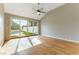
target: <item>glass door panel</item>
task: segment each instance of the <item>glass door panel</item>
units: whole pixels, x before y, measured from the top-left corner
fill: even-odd
[[[10,36],[11,38],[15,38],[20,36],[20,32],[19,34],[20,30],[20,20],[16,19],[11,19],[10,22]]]
[[[27,20],[20,20],[20,27],[21,25],[20,29],[21,28],[20,32],[21,36],[26,36],[26,34],[24,33],[28,32],[28,29]]]
[[[38,22],[36,21],[34,21],[34,33],[37,34],[38,34]]]
[[[34,30],[33,25],[33,21],[29,20],[28,21],[28,32],[33,33],[35,32],[33,32]]]

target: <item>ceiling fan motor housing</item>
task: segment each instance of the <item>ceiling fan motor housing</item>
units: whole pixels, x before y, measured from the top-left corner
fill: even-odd
[[[42,12],[39,10],[37,10],[37,12]]]

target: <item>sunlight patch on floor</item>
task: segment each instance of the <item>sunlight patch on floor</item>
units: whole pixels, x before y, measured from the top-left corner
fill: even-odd
[[[28,39],[26,38],[22,38],[19,40],[17,52],[21,51],[25,49],[27,49],[33,46],[30,44]]]
[[[0,49],[0,54],[14,54],[14,53],[22,51],[29,48],[33,48],[32,47],[38,45],[42,43],[38,38],[39,37],[29,37],[29,39],[28,38],[26,36],[25,38],[13,39],[9,41],[1,48]],[[31,42],[33,43],[31,44],[29,40],[30,38]],[[34,45],[33,46],[31,45],[33,44]]]
[[[15,53],[16,47],[19,39],[15,39],[8,41],[0,50],[0,54],[11,54]]]
[[[35,46],[42,43],[38,38],[39,37],[28,37],[33,40],[31,40],[31,41],[33,45],[34,46]]]

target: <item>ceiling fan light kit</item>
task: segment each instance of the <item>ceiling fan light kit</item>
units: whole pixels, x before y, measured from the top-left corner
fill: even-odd
[[[37,15],[40,15],[40,12],[37,12]]]

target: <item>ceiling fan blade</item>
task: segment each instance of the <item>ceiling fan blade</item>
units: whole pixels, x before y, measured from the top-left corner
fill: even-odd
[[[38,11],[36,9],[32,8],[33,10]]]
[[[34,14],[38,12],[36,12],[31,13]]]
[[[41,11],[41,13],[47,13],[45,11]]]
[[[41,10],[43,10],[43,8],[38,9]]]

